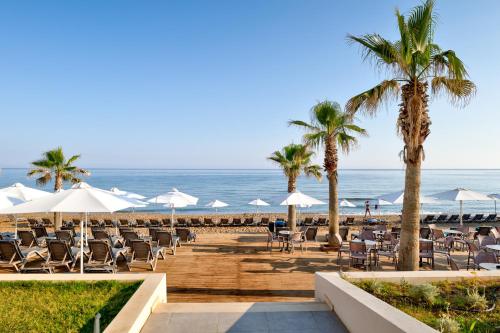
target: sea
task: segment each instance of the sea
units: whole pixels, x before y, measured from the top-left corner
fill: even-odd
[[[286,207],[279,204],[286,197],[287,181],[281,170],[256,169],[248,170],[239,170],[161,169],[91,169],[91,176],[85,178],[86,182],[95,187],[106,189],[113,187],[151,197],[167,192],[174,188],[199,198],[198,205],[177,209],[176,213],[201,213],[214,212],[214,209],[205,206],[211,201],[217,199],[230,205],[217,210],[221,213],[260,212],[286,212]],[[352,208],[340,208],[343,214],[364,214],[364,201],[385,194],[402,190],[404,185],[404,169],[376,170],[343,169],[339,171],[339,198],[347,199],[358,207]],[[488,194],[500,192],[500,170],[461,170],[427,169],[422,171],[422,183],[421,190],[424,196],[461,187]],[[35,179],[27,177],[27,169],[0,169],[0,189],[17,182],[51,192],[53,184],[42,187],[36,185]],[[304,193],[327,203],[328,195],[328,183],[326,178],[319,182],[315,178],[299,177],[298,182],[298,189]],[[422,213],[456,213],[459,209],[459,202],[442,202],[422,206]],[[496,208],[493,202],[464,202],[464,212],[477,213],[492,213]],[[380,206],[380,214],[400,214],[401,205]],[[154,204],[135,210],[154,212],[168,212],[169,208]],[[307,208],[300,208],[301,212],[327,213],[327,205],[318,205]],[[249,206],[248,202],[258,198],[268,202],[271,206],[261,207]],[[66,189],[71,184],[65,184]]]

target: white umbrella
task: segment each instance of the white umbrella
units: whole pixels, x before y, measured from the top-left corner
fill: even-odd
[[[147,202],[164,204],[164,206],[171,209],[171,223],[173,224],[174,220],[175,208],[185,207],[189,205],[195,205],[198,200],[197,198],[188,195],[184,193],[180,192],[174,188],[173,191],[168,192],[152,198]]]
[[[226,207],[229,205],[226,203],[218,200],[214,200],[207,204],[206,207],[215,208],[215,209],[217,213],[217,209],[220,208]]]
[[[131,207],[131,203],[112,194],[107,191],[92,187],[87,184],[82,182],[74,185],[71,189],[57,192],[53,194],[9,208],[0,211],[0,214],[38,213],[46,212],[69,213],[85,213],[85,223],[87,223],[87,213],[110,213],[127,208]],[[80,241],[81,251],[80,255],[81,273],[83,273],[83,260],[84,226],[82,220],[80,226],[81,234]]]
[[[2,209],[14,206],[23,202],[24,201],[10,196],[4,193],[0,192],[0,209]]]
[[[295,192],[289,194],[286,198],[280,205],[288,205],[286,206],[294,205],[298,206],[303,205],[308,206],[325,204],[327,204],[323,202],[307,195],[306,195],[299,191],[295,191]]]
[[[376,198],[387,202],[391,204],[403,204],[404,198],[404,191],[397,191],[399,192],[394,192],[382,195]],[[437,200],[431,197],[420,195],[420,204],[435,204],[439,203]]]
[[[349,201],[345,199],[342,199],[339,204],[340,207],[345,207],[354,208],[357,206],[355,205]]]
[[[146,199],[146,197],[142,195],[135,193],[121,190],[115,187],[112,187],[109,191],[119,196],[123,196],[123,197],[131,199],[135,199],[139,200]]]
[[[438,193],[431,196],[439,200],[452,201],[460,201],[460,224],[464,223],[462,219],[463,211],[463,201],[488,201],[495,200],[481,193],[462,188],[457,188],[452,190]]]
[[[256,213],[260,212],[259,211],[258,207],[261,206],[269,206],[269,204],[268,203],[264,201],[259,198],[258,198],[254,200],[253,200],[248,203],[250,205],[256,206]]]
[[[172,190],[171,192],[175,193],[180,196],[184,198],[188,203],[188,205],[196,205],[199,199],[198,198],[187,194],[179,191],[177,188],[172,188]]]
[[[6,194],[11,197],[19,199],[23,201],[29,201],[50,195],[52,193],[32,188],[27,187],[20,183],[16,183],[8,187],[0,189],[0,192]]]
[[[496,201],[499,200],[500,200],[500,194],[495,193],[493,194],[487,195],[494,200],[495,214],[497,213],[497,208]]]

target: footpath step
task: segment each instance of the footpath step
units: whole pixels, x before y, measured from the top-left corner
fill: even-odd
[[[318,302],[278,302],[272,303],[254,302],[240,303],[169,303],[159,305],[150,316],[142,330],[143,333],[149,333],[168,332],[172,333],[185,332],[204,332],[208,333],[231,332],[235,333],[266,332],[289,332],[293,333],[332,332],[347,333],[346,329],[326,304]]]

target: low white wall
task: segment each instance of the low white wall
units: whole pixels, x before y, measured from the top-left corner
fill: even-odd
[[[351,333],[392,333],[415,332],[424,333],[437,331],[381,300],[359,288],[343,278],[339,273],[315,273],[315,296],[317,300],[322,301],[330,305],[342,322]],[[350,280],[371,279],[399,283],[402,279],[413,284],[445,280],[454,281],[466,278],[477,278],[483,280],[500,280],[500,273],[492,271],[417,271],[415,272],[347,272],[342,274]]]
[[[126,332],[135,333],[139,333],[155,306],[159,303],[164,303],[167,301],[166,278],[166,274],[162,273],[138,274],[125,273],[123,274],[0,274],[0,281],[23,281],[27,280],[52,281],[89,281],[106,280],[129,281],[143,281],[141,285],[109,325],[105,328],[104,333],[121,333]]]

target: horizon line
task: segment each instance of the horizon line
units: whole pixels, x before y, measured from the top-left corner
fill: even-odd
[[[89,169],[100,170],[170,170],[175,171],[179,170],[198,171],[206,170],[209,171],[223,170],[234,171],[254,170],[271,171],[282,171],[278,168],[147,168],[125,167],[89,167]],[[402,168],[338,168],[339,171],[343,170],[350,171],[396,171],[394,170],[404,171],[404,167]],[[442,171],[451,170],[480,170],[484,171],[493,170],[500,170],[500,166],[499,168],[423,168],[420,170],[444,170]],[[29,169],[29,167],[7,167],[1,168],[0,166],[0,170],[18,170]]]

